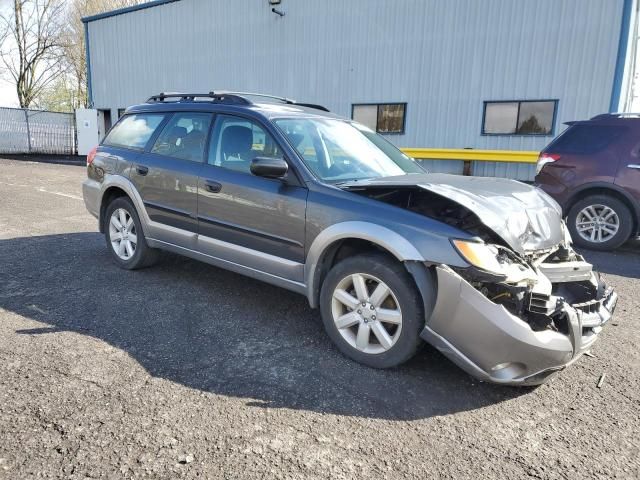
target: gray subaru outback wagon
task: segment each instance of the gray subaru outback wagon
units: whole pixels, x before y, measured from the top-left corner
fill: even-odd
[[[159,94],[141,105],[130,107],[87,159],[88,177],[82,186],[86,207],[97,219],[115,263],[128,270],[151,265],[162,248],[307,295],[311,307],[319,307],[326,332],[343,354],[377,369],[396,366],[412,357],[424,339],[469,373],[482,380],[513,385],[540,384],[588,351],[615,308],[617,295],[572,246],[559,205],[541,190],[512,180],[430,174],[379,135],[357,123],[333,115],[323,107],[265,95],[213,91],[207,94]]]

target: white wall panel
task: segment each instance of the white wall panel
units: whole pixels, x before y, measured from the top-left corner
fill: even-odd
[[[556,134],[564,121],[587,118],[609,110],[624,0],[285,0],[277,7],[287,13],[282,18],[272,13],[267,0],[183,0],[89,23],[93,96],[95,108],[117,108],[144,101],[149,95],[163,91],[208,91],[216,88],[267,92],[323,104],[345,117],[351,114],[351,103],[407,102],[406,134],[388,136],[396,145],[418,147],[538,150],[550,141],[550,137],[481,136],[483,100],[560,99]]]

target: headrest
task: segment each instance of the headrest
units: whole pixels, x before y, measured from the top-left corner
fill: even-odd
[[[173,137],[180,138],[184,138],[187,134],[187,130],[185,127],[175,126],[170,131],[170,136]]]
[[[252,149],[253,141],[253,136],[252,129],[248,127],[236,125],[226,127],[223,132],[221,142],[221,151],[226,154],[236,154],[250,151]]]

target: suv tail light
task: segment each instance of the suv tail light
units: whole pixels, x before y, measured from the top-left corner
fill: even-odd
[[[88,152],[86,162],[87,160],[87,166],[91,165],[94,160],[95,157],[97,152],[98,145],[97,145],[94,147]]]
[[[536,167],[536,174],[539,174],[542,169],[546,164],[555,162],[561,158],[561,156],[557,154],[541,153],[539,156]]]

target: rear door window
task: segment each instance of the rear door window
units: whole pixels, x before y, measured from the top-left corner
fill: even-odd
[[[125,116],[116,124],[103,141],[104,145],[140,150],[144,149],[147,143],[155,131],[165,118],[165,114],[136,114]]]
[[[206,113],[200,113],[187,112],[183,113],[176,113],[166,125],[157,139],[151,152],[181,159],[199,162],[203,161],[205,145],[210,126],[212,119],[212,114]]]
[[[572,125],[545,150],[555,153],[562,154],[580,154],[585,155],[597,153],[605,149],[623,135],[626,129],[626,127],[606,125]]]

